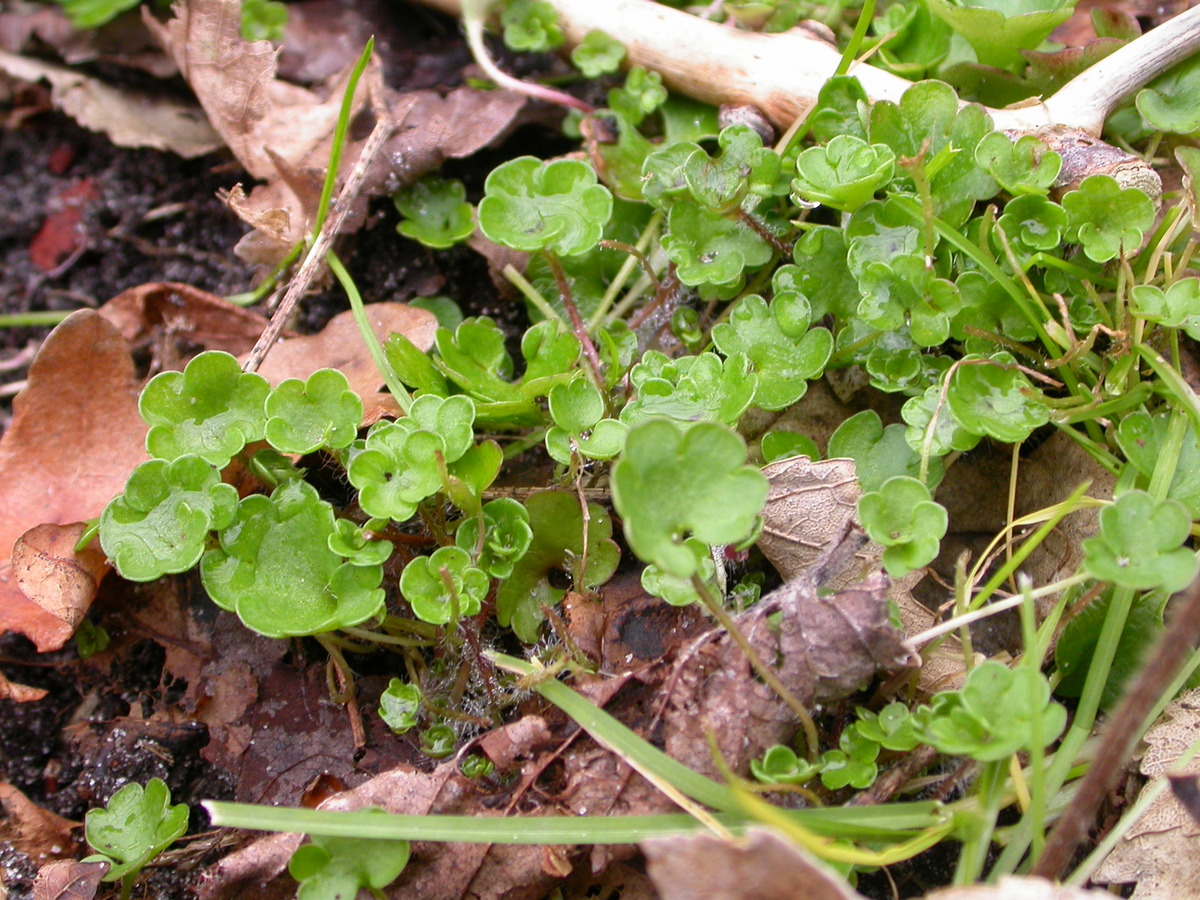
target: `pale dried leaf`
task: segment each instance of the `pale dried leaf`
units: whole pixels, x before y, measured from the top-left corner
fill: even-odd
[[[0,630],[23,632],[42,652],[60,648],[74,630],[61,619],[47,613],[21,593],[11,570],[10,555],[17,538],[36,525],[74,523],[97,517],[110,499],[122,491],[129,472],[148,457],[144,448],[146,426],[136,410],[139,385],[125,341],[114,327],[92,310],[82,310],[71,315],[50,334],[30,368],[27,387],[15,398],[12,424],[0,442],[0,506],[6,513],[0,520]]]
[[[93,900],[97,892],[102,879],[110,867],[109,863],[101,862],[83,862],[72,860],[60,860],[45,865],[38,872],[33,885],[33,900]]]
[[[1200,828],[1169,788],[1161,793],[1094,874],[1093,881],[1103,884],[1136,883],[1133,896],[1136,900],[1193,900],[1200,878]],[[1173,701],[1164,712],[1164,718],[1145,735],[1148,747],[1141,764],[1141,772],[1152,779],[1143,790],[1163,778],[1183,752],[1200,737],[1200,690],[1192,690]],[[1193,759],[1180,774],[1200,775],[1200,760]]]
[[[976,885],[943,889],[925,895],[925,900],[1096,900],[1112,896],[1105,892],[1089,891],[1053,883],[1044,879],[1032,877],[1005,876],[995,885]]]
[[[98,79],[59,65],[0,51],[0,69],[15,78],[29,82],[47,81],[51,87],[51,98],[54,105],[85,128],[105,133],[115,145],[126,147],[144,147],[173,152],[185,158],[201,156],[220,147],[220,139],[198,107],[174,99],[141,94],[125,86],[116,88]]]
[[[748,831],[744,840],[733,843],[708,833],[646,840],[641,846],[646,857],[648,873],[658,889],[660,900],[761,900],[765,898],[803,898],[807,900],[862,900],[862,896],[849,887],[844,879],[794,843],[771,831],[756,828]]]
[[[769,464],[763,468],[770,487],[763,513],[764,526],[758,545],[767,558],[786,580],[799,577],[809,570],[819,557],[844,535],[850,524],[856,521],[856,503],[861,494],[857,481],[854,462],[845,458],[814,462],[806,457],[794,457]]]
[[[16,702],[33,702],[44,698],[47,694],[47,690],[31,687],[10,681],[0,672],[0,700],[10,700]]]
[[[111,569],[103,552],[91,545],[76,553],[75,546],[87,528],[87,522],[68,525],[43,524],[34,527],[17,539],[12,550],[12,573],[21,591],[47,613],[63,621],[73,631],[83,619],[105,574]]]

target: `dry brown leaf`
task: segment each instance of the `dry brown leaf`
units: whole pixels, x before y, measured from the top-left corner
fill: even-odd
[[[114,144],[124,147],[146,147],[173,152],[185,158],[201,156],[220,147],[220,139],[198,107],[171,98],[150,96],[131,90],[127,85],[118,88],[76,70],[0,50],[0,70],[15,78],[29,82],[45,81],[50,83],[52,103],[85,128],[107,134]]]
[[[17,539],[12,550],[12,574],[20,590],[47,613],[62,620],[72,633],[84,618],[102,579],[111,568],[103,552],[91,545],[76,553],[75,546],[87,528],[87,522],[68,525],[43,524],[34,527]]]
[[[856,522],[856,504],[862,492],[858,485],[854,461],[847,459],[834,459],[815,462],[805,457],[796,457],[770,463],[762,469],[769,481],[769,492],[763,511],[763,530],[758,545],[763,553],[785,580],[802,576],[831,545],[842,538],[850,524]]]
[[[648,873],[658,889],[660,900],[764,900],[768,898],[803,898],[807,900],[862,900],[862,896],[850,888],[842,877],[787,839],[771,831],[757,828],[748,831],[743,840],[732,842],[707,833],[647,840],[640,845],[646,856]]]
[[[16,702],[30,702],[42,699],[47,695],[47,690],[35,688],[9,681],[4,675],[0,672],[0,700],[10,700]]]
[[[98,516],[109,500],[122,491],[129,472],[147,457],[144,445],[146,426],[137,412],[138,383],[126,343],[114,327],[93,311],[82,310],[71,315],[50,334],[30,368],[27,387],[15,398],[12,424],[0,442],[0,506],[6,513],[0,520],[0,630],[24,633],[42,652],[60,648],[74,631],[63,619],[45,612],[20,591],[11,569],[10,555],[17,538],[36,525],[80,522]]]
[[[73,832],[78,826],[70,820],[57,815],[33,803],[20,791],[6,782],[0,782],[0,808],[3,812],[3,817],[0,821],[0,840],[11,843],[15,848],[39,863],[74,855],[76,841]]]
[[[1200,877],[1200,828],[1169,788],[1161,793],[1094,874],[1092,881],[1103,884],[1135,883],[1132,900],[1194,900]],[[1186,749],[1200,737],[1200,690],[1192,690],[1172,702],[1164,712],[1164,718],[1145,735],[1148,748],[1141,762],[1141,772],[1152,779],[1143,790],[1163,778]],[[1193,759],[1180,774],[1200,775],[1200,760]]]
[[[102,879],[110,867],[108,863],[100,862],[81,862],[73,860],[60,860],[48,864],[39,870],[33,885],[33,900],[93,900],[97,892]]]
[[[256,262],[277,261],[307,233],[316,205],[351,67],[341,70],[322,94],[276,79],[276,52],[270,41],[246,41],[241,36],[241,0],[194,0],[174,7],[175,17],[163,25],[143,10],[146,24],[178,66],[218,134],[250,175],[268,184],[236,199],[235,212],[266,235],[247,244]],[[368,67],[354,101],[353,116],[374,99],[382,105],[382,77],[377,61]],[[366,135],[346,141],[342,157],[346,166],[354,165]]]
[[[772,592],[737,620],[739,628],[783,683],[806,706],[839,699],[859,689],[880,671],[895,671],[920,662],[890,622],[887,599],[888,579],[878,572],[859,585],[822,596],[809,578],[797,579]],[[795,729],[795,718],[789,707],[756,676],[736,642],[722,632],[713,632],[684,649],[670,682],[671,690],[664,718],[664,741],[667,754],[711,777],[721,777],[709,753],[707,734],[713,733],[725,761],[734,772],[741,772],[771,745],[788,741]]]
[[[1104,892],[1092,891],[1056,884],[1041,878],[1012,876],[1005,876],[995,885],[977,885],[942,889],[925,895],[925,900],[1099,900],[1112,896]]]
[[[318,369],[326,367],[338,368],[346,375],[351,388],[366,399],[383,385],[383,380],[366,348],[351,311],[345,311],[334,317],[321,332],[315,335],[290,338],[272,347],[258,372],[274,385],[288,378],[306,378]],[[423,351],[432,347],[437,325],[436,318],[428,311],[401,303],[372,303],[365,307],[368,319],[377,337],[385,342],[392,333],[402,334]]]
[[[248,352],[266,326],[267,320],[261,315],[233,304],[221,297],[182,283],[168,282],[152,282],[128,289],[105,303],[98,312],[115,326],[132,346],[150,343],[154,350],[156,368],[160,370],[181,370],[197,349],[220,350],[236,355]]]

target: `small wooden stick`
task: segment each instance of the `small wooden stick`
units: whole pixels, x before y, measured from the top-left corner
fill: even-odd
[[[376,110],[377,121],[347,178],[345,185],[333,204],[324,226],[317,236],[264,331],[252,349],[242,369],[247,372],[257,371],[267,353],[279,337],[299,300],[307,290],[324,261],[326,254],[360,191],[374,158],[393,129],[390,118]]]

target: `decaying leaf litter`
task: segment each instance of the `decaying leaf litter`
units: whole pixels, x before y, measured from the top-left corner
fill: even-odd
[[[143,456],[144,423],[135,415],[139,375],[126,347],[138,344],[152,370],[179,368],[198,348],[247,353],[264,321],[188,284],[139,284],[94,312],[78,313],[44,343],[4,439],[5,488],[14,514],[1,543],[13,561],[5,576],[4,628],[26,636],[42,652],[61,649],[100,590],[96,613],[116,640],[108,651],[73,665],[85,703],[102,714],[66,710],[85,775],[57,791],[29,782],[27,793],[55,794],[72,817],[103,800],[124,779],[173,778],[201,797],[294,806],[333,794],[330,809],[380,805],[394,812],[484,815],[636,814],[675,811],[674,803],[553,710],[537,708],[480,738],[479,746],[511,782],[490,795],[462,777],[453,761],[429,770],[372,715],[362,716],[363,735],[354,736],[346,712],[330,703],[319,649],[258,638],[226,615],[203,614],[198,584],[178,578],[131,591],[105,575],[104,560],[72,554],[73,524],[95,516]],[[778,675],[805,706],[831,709],[875,675],[912,672],[919,661],[889,620],[885,596],[897,604],[912,636],[935,620],[911,595],[945,598],[933,584],[890,583],[878,573],[879,550],[849,535],[857,490],[851,469],[833,460],[808,467],[776,463],[764,524],[763,552],[788,584],[736,619],[761,657],[782,660]],[[600,676],[575,678],[576,688],[691,768],[721,778],[717,758],[736,772],[796,730],[795,713],[757,678],[741,649],[694,610],[656,604],[627,572],[603,587],[597,604],[570,593],[564,603],[566,634],[599,661]],[[190,3],[183,16],[149,29],[166,52],[153,65],[181,70],[220,140],[261,187],[229,194],[230,207],[254,229],[237,250],[249,262],[273,264],[302,236],[313,211],[353,48],[307,73],[314,91],[275,77],[273,55],[261,47],[212,67],[191,58],[203,39],[240,44],[228,3]],[[693,874],[715,849],[646,845],[647,873],[624,865],[629,848],[567,849],[419,843],[394,896],[544,896],[567,875],[569,885],[599,884],[624,896],[673,896],[682,876],[663,868],[668,860]],[[345,160],[352,167],[372,119],[390,117],[395,126],[342,227],[347,233],[369,225],[367,198],[387,193],[447,159],[468,157],[545,112],[506,92],[395,90],[378,64],[367,71]],[[1016,509],[994,487],[1007,481],[1010,459],[986,450],[951,470],[941,490],[952,501],[953,542],[978,554],[1010,520],[1064,499],[1079,482],[1092,479],[1096,498],[1112,496],[1106,472],[1057,436],[1022,459]],[[292,893],[285,869],[299,838],[279,835],[231,849],[210,836],[171,852],[179,871],[204,870],[206,897]],[[382,386],[343,317],[314,337],[285,338],[260,371],[273,383],[330,365],[344,370],[366,398]],[[35,861],[73,855],[80,835],[11,788],[5,804],[15,844]],[[1086,515],[1075,515],[1028,563],[1037,584],[1077,567],[1080,536],[1095,532]],[[741,849],[752,873],[782,872],[783,883],[753,890],[784,892],[793,866],[808,886],[810,860],[775,837],[754,837]],[[802,416],[798,429],[822,441],[821,420],[836,425],[856,409],[829,391],[782,415]],[[401,332],[422,350],[432,344],[433,317],[416,309],[375,307],[383,333]],[[122,697],[102,686],[104,678],[147,653],[163,674]],[[105,129],[114,140],[192,152],[153,120],[143,123],[154,135],[125,136],[120,112]],[[8,63],[10,77],[50,80],[50,102],[72,115],[68,95],[79,83]],[[49,897],[91,874],[44,865],[36,888]],[[367,665],[357,685],[366,710],[387,680],[384,668]],[[974,650],[1018,652],[1020,642],[995,632],[976,636]],[[364,19],[314,3],[295,5],[362,32]],[[1050,886],[1001,884],[995,896],[1029,896]],[[73,35],[59,31],[64,59],[88,58]],[[364,422],[396,412],[386,399],[368,402]],[[961,684],[962,672],[951,666],[927,690]],[[836,509],[807,526],[795,510]],[[753,896],[745,882],[733,882],[721,896]],[[205,729],[209,740],[192,764],[174,758],[200,746]],[[50,43],[53,22],[28,27]],[[1158,886],[1157,876],[1140,875],[1146,897]],[[828,896],[855,896],[834,878]],[[32,459],[40,466],[37,480],[25,477]],[[77,452],[104,443],[104,453]]]

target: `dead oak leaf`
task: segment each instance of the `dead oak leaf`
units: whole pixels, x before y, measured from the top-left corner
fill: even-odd
[[[9,559],[17,538],[36,525],[76,523],[97,517],[110,499],[122,491],[129,472],[148,457],[144,447],[145,425],[137,411],[138,382],[125,341],[116,330],[93,310],[80,310],[63,321],[46,340],[30,368],[27,387],[14,399],[13,423],[0,441],[0,507],[6,511],[0,522],[0,630],[26,634],[42,652],[60,648],[74,631],[64,619],[46,612],[20,590]]]

